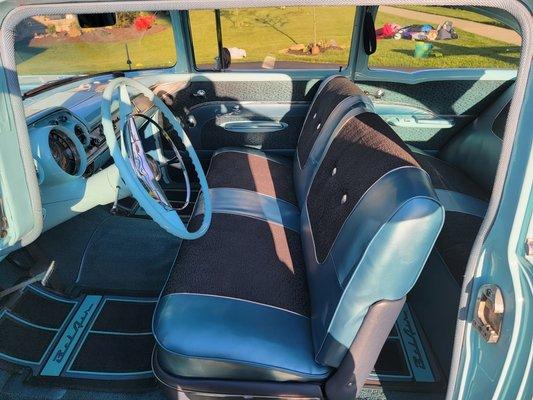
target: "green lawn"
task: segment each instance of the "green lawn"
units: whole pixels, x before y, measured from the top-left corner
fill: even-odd
[[[433,51],[432,56],[426,59],[418,59],[413,57],[415,42],[403,39],[399,40],[389,39],[378,40],[376,53],[370,57],[369,65],[375,67],[393,67],[409,69],[418,68],[481,68],[485,67],[494,68],[516,68],[519,61],[520,47],[487,38],[457,29],[459,38],[455,40],[432,41]],[[376,26],[381,26],[388,22],[394,22],[402,26],[413,24],[420,24],[420,21],[406,19],[383,13],[378,13]]]
[[[313,7],[295,7],[229,11],[223,11],[222,16],[224,46],[246,49],[247,55],[246,62],[262,62],[268,54],[278,60],[345,65],[347,61],[354,17],[354,7],[315,7],[317,41],[335,41],[341,49],[327,51],[316,56],[309,56],[285,54],[281,51],[295,44],[308,44],[314,41],[313,18]],[[140,39],[98,43],[61,43],[53,46],[33,47],[23,43],[17,45],[18,72],[22,75],[46,74],[88,73],[108,70],[127,69],[125,44],[127,44],[134,69],[152,68],[173,65],[176,60],[172,31],[167,19],[159,19],[158,23],[167,28],[158,33],[148,33]],[[433,42],[433,56],[427,59],[414,59],[413,54],[415,42],[407,40],[378,40],[378,52],[370,57],[370,66],[391,67],[406,69],[419,68],[476,67],[517,68],[520,47],[457,30],[460,39]],[[191,21],[197,64],[212,64],[217,52],[213,11],[192,11]],[[376,28],[387,22],[394,22],[404,26],[421,22],[413,21],[378,12]]]
[[[394,7],[416,11],[423,12],[431,14],[444,16],[449,17],[462,19],[475,22],[507,28],[508,27],[496,20],[478,13],[462,9],[459,7],[428,6],[421,6],[417,5],[413,6],[406,6],[402,5],[400,6],[394,6]]]

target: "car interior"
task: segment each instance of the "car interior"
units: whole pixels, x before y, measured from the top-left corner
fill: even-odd
[[[403,78],[408,73],[358,74],[356,64],[320,75],[319,70],[291,75],[279,70],[247,70],[243,64],[217,59],[218,67],[207,71],[194,68],[195,35],[191,11],[172,12],[174,30],[180,28],[192,68],[188,75],[163,70],[106,72],[65,81],[59,85],[27,92],[21,79],[20,86],[43,207],[44,230],[36,241],[7,255],[0,263],[0,392],[23,398],[159,399],[163,394],[171,398],[236,397],[346,399],[364,395],[368,398],[444,398],[450,372],[463,275],[491,196],[516,75],[508,72],[436,73],[420,72],[415,82]],[[366,26],[366,7],[357,7],[355,27]],[[372,44],[363,27],[357,35],[360,44]]]

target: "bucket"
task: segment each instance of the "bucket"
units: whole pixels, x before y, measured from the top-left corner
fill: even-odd
[[[425,42],[416,42],[415,46],[414,55],[415,58],[427,58],[430,56],[433,45],[429,43]]]

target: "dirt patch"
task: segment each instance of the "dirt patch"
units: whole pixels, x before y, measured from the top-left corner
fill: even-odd
[[[81,35],[73,37],[66,32],[60,32],[55,34],[37,35],[31,39],[29,45],[33,47],[47,47],[61,43],[69,44],[72,43],[85,43],[120,42],[140,39],[147,35],[149,35],[164,31],[169,27],[162,25],[153,25],[150,29],[141,31],[133,27],[122,28],[86,29],[81,30]]]
[[[304,44],[296,44],[286,49],[281,50],[280,53],[292,55],[297,56],[314,56],[319,55],[325,53],[329,51],[340,51],[345,49],[345,46],[341,46],[337,44],[335,40],[330,40],[326,42],[310,43],[306,45]]]

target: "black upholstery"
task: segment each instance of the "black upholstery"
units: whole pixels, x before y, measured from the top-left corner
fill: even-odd
[[[368,189],[387,172],[403,166],[418,166],[410,151],[388,124],[375,113],[362,113],[350,119],[338,133],[332,143],[317,172],[310,190],[307,205],[316,248],[317,258],[320,263],[325,259],[340,228],[354,207]]]
[[[296,199],[293,182],[292,165],[289,160],[278,159],[272,159],[264,156],[264,154],[256,154],[249,151],[245,152],[241,151],[225,151],[220,153],[215,154],[212,158],[207,179],[210,188],[217,188],[221,187],[243,189],[253,191],[271,196],[296,204]],[[238,170],[238,174],[234,173]]]
[[[320,92],[317,101],[314,101],[310,108],[299,138],[297,149],[300,167],[306,164],[307,160],[315,142],[320,133],[326,121],[336,107],[345,99],[351,96],[358,95],[364,95],[363,91],[351,81],[345,77],[335,76],[330,80]]]
[[[462,286],[466,265],[473,245],[483,219],[476,216],[455,212],[447,212],[445,224],[437,241],[436,248],[459,286]]]
[[[163,295],[175,293],[199,293],[230,297],[256,302],[286,309],[305,316],[309,316],[309,303],[304,265],[299,234],[278,225],[252,218],[247,218],[236,215],[214,213],[210,229],[206,235],[196,241],[183,243],[175,265],[163,292]],[[190,223],[190,229],[196,229],[202,223],[202,215],[193,218]]]

